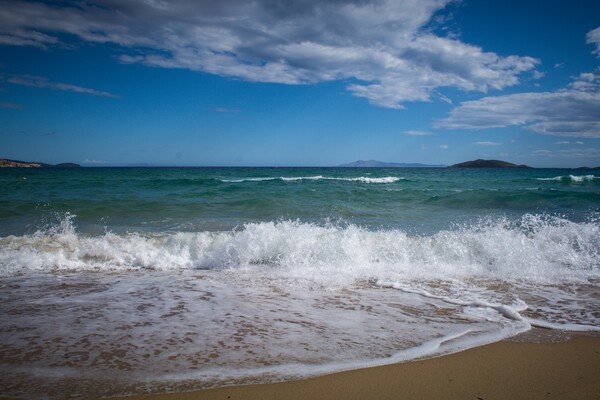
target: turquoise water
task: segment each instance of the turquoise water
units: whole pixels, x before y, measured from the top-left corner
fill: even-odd
[[[600,175],[570,170],[431,169],[261,168],[86,168],[73,170],[0,170],[0,235],[32,233],[60,219],[67,213],[77,216],[73,220],[81,233],[96,233],[106,230],[117,232],[185,232],[229,230],[249,222],[292,220],[321,224],[356,224],[372,230],[398,228],[417,233],[432,233],[475,218],[505,216],[516,219],[525,213],[559,215],[580,223],[600,212]]]
[[[526,170],[277,168],[88,168],[73,170],[0,169],[0,385],[4,395],[17,398],[89,398],[295,379],[343,370],[447,354],[507,338],[537,326],[558,331],[600,331],[600,175],[594,171],[536,169]]]

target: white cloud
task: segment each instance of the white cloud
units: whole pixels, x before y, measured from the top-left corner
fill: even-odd
[[[37,47],[42,49],[46,49],[48,45],[57,44],[59,39],[39,32],[16,29],[7,34],[0,33],[0,45],[29,46]]]
[[[550,157],[557,158],[555,157],[568,158],[600,158],[600,148],[587,148],[585,149],[573,149],[553,151],[551,150],[536,150],[532,152],[532,156]]]
[[[599,56],[600,56],[600,27],[597,28],[587,33],[586,38],[586,42],[589,44],[593,44],[597,47],[596,48],[593,52]]]
[[[520,73],[533,70],[539,61],[533,58],[512,55],[504,57],[450,37],[440,37],[425,28],[436,12],[441,10],[452,0],[310,0],[287,2],[276,0],[250,1],[238,0],[202,1],[184,0],[176,2],[135,0],[128,1],[100,0],[93,3],[82,2],[72,6],[67,3],[12,1],[0,14],[0,43],[45,48],[58,42],[58,34],[69,34],[87,42],[116,44],[122,47],[121,62],[143,64],[168,68],[182,68],[244,79],[249,81],[300,84],[343,79],[351,81],[348,85],[349,92],[382,107],[403,108],[403,103],[411,101],[428,101],[439,97],[436,88],[451,87],[466,91],[485,92],[518,84]]]
[[[533,78],[536,80],[538,80],[544,77],[545,76],[545,72],[538,71],[534,71],[533,74]]]
[[[475,145],[482,146],[501,146],[502,144],[502,143],[490,141],[481,141],[480,142],[476,142],[472,143]]]
[[[69,84],[56,82],[51,82],[42,77],[34,76],[16,76],[8,79],[8,82],[13,84],[33,87],[44,88],[88,94],[96,96],[115,98],[119,97],[108,92],[99,91],[95,89]]]
[[[402,132],[403,134],[413,136],[426,136],[433,135],[433,133],[429,131],[419,130],[407,130]]]
[[[437,128],[458,129],[477,129],[496,128],[510,126],[524,126],[538,134],[571,137],[577,137],[600,138],[600,92],[586,92],[575,90],[565,90],[556,92],[523,93],[492,97],[485,97],[479,100],[464,102],[452,111],[448,117],[434,124]]]
[[[595,91],[597,92],[600,87],[600,70],[594,71],[596,72],[581,73],[577,79],[569,85],[569,87],[577,90],[590,92]]]
[[[561,145],[568,145],[573,144],[582,145],[585,143],[581,141],[569,142],[571,141],[559,141],[554,144]]]
[[[94,164],[98,165],[107,164],[107,162],[106,161],[91,159],[86,158],[86,159],[81,162],[84,164]]]
[[[449,116],[433,125],[438,128],[455,129],[483,129],[513,126],[523,126],[538,134],[571,137],[600,138],[600,68],[593,72],[582,73],[570,84],[566,88],[552,92],[535,92],[521,93],[499,96],[489,96],[477,100],[464,102],[450,112]],[[600,54],[600,27],[587,34],[587,43],[594,43],[598,46],[594,53]]]

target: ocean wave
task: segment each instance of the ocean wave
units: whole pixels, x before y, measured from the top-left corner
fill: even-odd
[[[204,388],[234,384],[264,383],[445,354],[501,340],[537,326],[552,329],[599,331],[596,282],[600,279],[600,224],[595,220],[577,223],[558,217],[528,214],[518,219],[483,220],[426,236],[413,236],[401,230],[368,230],[358,226],[318,225],[293,221],[250,223],[236,230],[220,232],[184,232],[149,235],[107,233],[91,236],[76,231],[74,215],[67,214],[60,223],[30,235],[0,237],[0,325],[7,327],[0,335],[15,360],[4,372],[8,380],[31,377],[29,398],[56,386],[55,376],[71,379],[86,371],[86,379],[147,385],[158,384],[187,389],[192,381]],[[24,358],[32,348],[41,349],[32,360]],[[125,395],[120,388],[110,395]]]
[[[327,177],[319,175],[315,176],[285,177],[254,177],[230,179],[219,179],[221,182],[228,183],[255,182],[279,180],[288,182],[310,180],[308,181],[325,180],[346,181],[350,182],[373,183],[393,183],[404,179],[405,178],[392,176],[384,177]]]
[[[579,175],[581,176],[573,175],[566,175],[562,176],[559,176],[547,178],[536,178],[537,180],[544,181],[552,181],[571,182],[580,183],[593,181],[600,178],[596,176],[592,175]]]
[[[35,234],[0,238],[0,276],[66,271],[214,269],[256,274],[284,282],[331,287],[338,287],[373,280],[398,281],[420,279],[493,279],[556,283],[600,278],[600,225],[595,221],[577,223],[556,217],[540,215],[527,215],[516,221],[507,220],[483,221],[451,230],[446,230],[427,236],[413,236],[401,230],[372,231],[353,225],[343,227],[318,225],[293,221],[250,223],[234,231],[220,232],[183,232],[145,236],[138,234],[118,235],[111,232],[95,236],[79,235],[72,222],[73,216],[69,215],[58,225]]]

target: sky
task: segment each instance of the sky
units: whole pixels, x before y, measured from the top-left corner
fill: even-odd
[[[470,0],[228,0],[210,1],[178,0],[0,1],[0,158],[51,163],[73,162],[88,166],[142,165],[187,166],[333,166],[361,159],[408,163],[451,164],[479,158],[496,159],[538,167],[600,166],[600,2],[585,0],[562,1]]]

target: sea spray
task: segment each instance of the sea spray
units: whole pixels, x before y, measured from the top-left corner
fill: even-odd
[[[7,395],[24,398],[82,398],[86,395],[62,390],[77,379],[109,396],[151,389],[187,390],[235,384],[268,382],[444,354],[500,340],[537,326],[557,330],[597,331],[600,326],[600,250],[598,178],[575,176],[572,170],[454,170],[295,168],[88,168],[75,171],[0,171],[0,271],[0,386],[13,388]]]
[[[354,225],[338,226],[286,221],[247,224],[233,231],[219,232],[184,232],[143,235],[135,233],[119,235],[110,232],[95,236],[80,234],[75,230],[70,213],[60,224],[30,235],[0,238],[0,275],[6,276],[31,272],[138,270],[225,269],[263,274],[273,279],[336,288],[371,279],[401,280],[436,279],[491,279],[547,283],[584,282],[600,278],[600,226],[596,220],[577,223],[555,216],[527,214],[518,220],[487,219],[430,235],[413,235],[401,230],[385,230],[373,231]]]
[[[600,176],[590,175],[565,175],[563,176],[559,176],[547,178],[536,178],[537,180],[544,181],[558,181],[567,183],[571,182],[576,183],[592,182],[596,180],[600,180]]]

